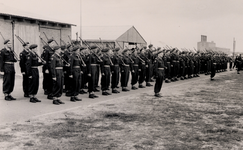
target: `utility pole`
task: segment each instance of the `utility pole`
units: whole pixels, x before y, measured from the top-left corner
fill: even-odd
[[[80,0],[80,36],[82,39],[82,0]],[[82,45],[82,41],[80,41],[81,46]]]

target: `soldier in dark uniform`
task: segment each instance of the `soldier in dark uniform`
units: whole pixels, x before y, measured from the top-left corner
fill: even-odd
[[[180,69],[179,67],[180,71],[179,75],[180,73],[180,79],[183,80],[184,80],[185,70],[185,58],[184,60],[185,55],[184,57],[184,52],[181,52],[181,54],[179,56]]]
[[[164,59],[165,63],[164,61],[166,67],[165,72],[165,81],[166,83],[170,83],[171,81],[171,64],[172,66],[171,61],[170,54],[170,50],[166,50],[165,52]]]
[[[120,93],[117,89],[117,88],[119,81],[119,76],[120,70],[119,66],[121,61],[121,59],[118,53],[118,50],[119,52],[120,48],[115,48],[113,51],[113,57],[112,55],[111,59],[113,63],[113,65],[111,69],[112,77],[112,82],[111,86],[112,90],[112,93]]]
[[[147,48],[145,55],[148,59],[149,61],[147,62],[146,69],[146,86],[154,86],[151,84],[150,83],[152,79],[151,80],[153,73],[153,63],[152,65],[153,58],[152,49],[153,45],[151,43],[148,47],[150,48],[148,50]]]
[[[142,63],[144,62],[145,63],[144,61],[140,59],[139,58],[137,54],[137,50],[133,48],[132,50],[131,48],[132,55],[131,53],[130,57],[133,62],[132,66],[133,65],[134,72],[132,74],[131,85],[132,85],[131,89],[134,90],[138,89],[139,88],[135,87],[135,83],[136,85],[138,81],[139,69],[140,60],[141,61],[143,61]]]
[[[23,48],[23,50],[20,54],[20,62],[19,62],[21,73],[23,76],[22,86],[23,86],[24,97],[29,97],[28,89],[29,91],[28,84],[29,84],[28,81],[28,77],[26,71],[26,64],[27,56],[29,53],[29,42],[27,42],[23,43],[24,50]]]
[[[162,51],[160,51],[156,54],[159,56],[155,59],[154,63],[155,69],[155,79],[156,79],[154,88],[154,92],[156,97],[163,97],[160,94],[160,93],[162,86],[165,74],[165,67],[163,58],[164,52]]]
[[[103,55],[102,58],[101,56],[102,62],[100,66],[101,68],[101,76],[102,74],[101,81],[101,85],[102,95],[111,95],[108,91],[107,93],[110,84],[111,72],[111,66],[113,66],[114,65],[109,55],[109,53],[108,55],[110,49],[109,48],[105,48],[100,51],[104,54]]]
[[[67,72],[71,69],[67,66],[65,66],[63,67],[64,75],[64,85],[65,89],[64,87],[63,92],[68,93],[70,92],[71,85],[70,83],[69,74],[71,73]],[[68,62],[69,60],[69,58],[71,54],[70,50],[71,46],[70,44],[66,45],[62,45],[61,48],[64,52],[63,52],[62,56],[64,60]]]
[[[54,41],[53,39],[49,39],[48,42],[49,45],[46,45],[42,55],[42,59],[46,61],[46,63],[47,64],[43,65],[43,82],[44,94],[49,96],[47,96],[48,99],[52,99],[53,97],[51,92],[52,92],[53,87],[52,83],[53,84],[52,78],[51,67],[51,59],[52,55],[56,52],[53,49],[54,45]]]
[[[5,100],[9,101],[14,100],[16,100],[16,98],[12,97],[11,94],[14,88],[15,80],[15,72],[14,63],[17,62],[17,58],[15,58],[15,54],[14,53],[11,49],[11,44],[10,40],[5,40],[4,43],[4,47],[0,52],[0,71],[3,72],[4,72],[3,79],[3,92],[5,96]]]
[[[211,57],[210,59],[211,63],[211,77],[210,75],[212,81],[213,79],[214,81],[213,77],[214,77],[216,73],[216,69],[217,63],[215,62],[217,62],[215,54],[211,54],[210,58]]]
[[[81,56],[79,52],[79,46],[74,46],[72,49],[73,53],[70,56],[69,61],[70,65],[69,69],[71,69],[67,72],[69,72],[69,75],[71,83],[70,95],[71,95],[70,101],[74,102],[78,101],[82,101],[83,100],[78,98],[78,97],[81,86],[82,78],[82,71],[81,69],[83,65],[86,65],[83,61]]]
[[[81,69],[83,73],[82,76],[81,88],[79,93],[81,94],[85,94],[87,93],[84,89],[88,81],[87,73],[88,71],[87,65],[86,65],[88,62],[87,56],[85,52],[87,52],[87,47],[82,46],[81,48],[80,46],[80,55],[82,59],[83,60],[85,65],[82,65]]]
[[[237,69],[237,74],[240,74],[241,67],[242,63],[242,59],[240,54],[239,56],[236,56],[235,62]]]
[[[128,51],[130,50],[126,49],[123,51],[123,55],[122,59],[124,63],[124,64],[121,65],[121,81],[122,91],[126,92],[130,90],[127,89],[127,86],[129,78],[130,71],[130,69],[132,73],[134,72],[133,68],[132,63],[128,55]]]
[[[228,57],[229,67],[230,71],[232,71],[233,63],[233,58],[232,57]]]
[[[146,74],[146,70],[148,69],[146,69],[148,66],[148,64],[150,60],[146,57],[145,52],[145,51],[147,47],[146,46],[144,47],[141,49],[140,48],[140,52],[138,56],[139,58],[140,56],[141,60],[139,63],[139,80],[138,78],[139,84],[139,88],[144,88],[146,87],[142,85],[145,80]]]
[[[59,99],[62,95],[63,91],[64,78],[63,67],[63,61],[61,55],[61,48],[58,46],[54,46],[53,49],[55,52],[51,57],[50,70],[52,77],[53,87],[52,85],[52,90],[53,104],[57,105],[62,104],[64,104],[64,102],[63,102]]]
[[[28,55],[27,54],[26,67],[26,71],[28,78],[29,83],[28,91],[30,98],[30,102],[34,103],[38,102],[42,102],[35,97],[38,91],[39,87],[39,73],[38,66],[45,64],[47,62],[39,62],[38,59],[39,61],[37,54],[34,52],[32,51],[36,50],[37,45],[35,44],[33,44],[29,47],[30,51]]]
[[[94,92],[97,91],[96,86],[96,81],[97,77],[96,76],[98,75],[97,70],[98,72],[97,67],[98,63],[101,63],[102,61],[97,55],[96,53],[95,55],[97,48],[98,47],[94,45],[90,47],[90,50],[91,52],[88,57],[89,62],[87,64],[88,69],[89,67],[88,72],[89,81],[88,86],[89,98],[95,98],[99,97],[95,95]]]

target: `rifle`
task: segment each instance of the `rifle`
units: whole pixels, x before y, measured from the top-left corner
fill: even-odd
[[[41,58],[35,51],[32,51],[36,57],[37,57],[42,61],[40,62],[46,63],[46,61]],[[16,38],[19,40],[23,47],[25,47],[22,45],[26,43],[20,38],[20,37],[15,34]],[[31,51],[29,49],[25,49],[29,52]]]
[[[46,43],[39,35],[39,37],[43,43],[47,46],[48,46],[49,49],[53,50],[48,43]],[[65,62],[69,67],[71,65],[64,59],[60,56],[60,59]]]

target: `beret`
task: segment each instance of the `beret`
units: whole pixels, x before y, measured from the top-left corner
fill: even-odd
[[[72,49],[72,51],[75,51],[79,49],[81,47],[77,46],[74,46]]]
[[[129,50],[130,49],[125,49],[125,51],[124,49],[122,53],[128,52]]]
[[[6,44],[11,40],[8,39],[4,41],[4,44]]]
[[[80,50],[83,50],[87,48],[88,47],[82,46],[80,46]]]
[[[145,49],[148,47],[146,46],[142,47]]]
[[[114,49],[112,50],[114,51],[119,51],[121,49],[118,47]]]
[[[65,44],[64,46],[63,44],[61,47],[61,50],[65,50],[66,48]]]
[[[160,51],[156,53],[157,55],[163,52],[164,51]]]
[[[55,40],[52,39],[48,39],[47,43],[49,44]]]
[[[105,48],[100,51],[102,52],[108,52],[109,50],[109,48]]]
[[[30,42],[27,42],[23,43],[23,46],[27,46],[29,43]]]
[[[162,47],[158,47],[157,50],[160,50],[161,48]]]
[[[69,44],[65,47],[67,47],[67,49],[71,47],[71,44]]]
[[[170,52],[169,48],[167,51],[166,49],[166,53]]]
[[[152,45],[151,43],[148,47],[150,48],[154,46]]]
[[[33,45],[30,45],[29,49],[33,49],[37,47],[37,45],[35,44],[31,44]]]
[[[42,47],[44,48],[42,49],[46,49],[50,48],[46,45]]]
[[[91,51],[92,49],[96,49],[98,47],[95,45],[91,45],[93,46],[90,46]]]
[[[57,50],[60,49],[60,46],[55,46],[54,45],[53,50]]]

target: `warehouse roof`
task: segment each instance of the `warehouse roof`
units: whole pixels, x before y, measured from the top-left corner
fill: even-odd
[[[103,40],[108,40],[128,42],[141,43],[146,43],[146,42],[134,26],[83,26],[82,29],[82,38],[86,40],[99,40],[100,37]]]
[[[41,16],[41,15],[28,12],[23,11],[18,9],[7,6],[1,3],[0,4],[0,16],[6,16],[11,18],[12,17],[20,18],[25,19],[38,21],[43,22],[48,22],[52,23],[68,25],[73,26],[74,26],[76,25],[68,23],[61,21],[60,21],[46,17],[47,16]]]

